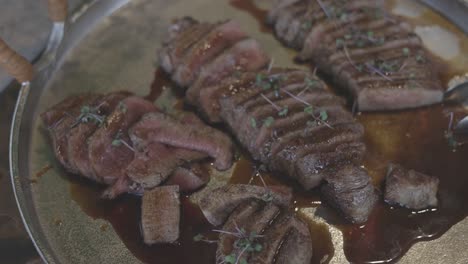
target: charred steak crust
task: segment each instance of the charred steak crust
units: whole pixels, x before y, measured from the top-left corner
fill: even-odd
[[[443,88],[437,70],[437,66],[423,46],[421,40],[412,31],[410,25],[387,13],[383,7],[370,0],[354,1],[333,0],[322,3],[315,1],[300,0],[296,1],[286,0],[278,0],[270,11],[268,21],[275,30],[275,34],[283,43],[300,51],[300,59],[313,61],[321,71],[332,77],[340,88],[348,91],[355,99],[358,109],[363,111],[392,110],[418,107],[438,103],[442,100]]]

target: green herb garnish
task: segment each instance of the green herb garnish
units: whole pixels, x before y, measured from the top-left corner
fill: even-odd
[[[309,114],[313,114],[314,111],[313,106],[309,105],[311,106],[308,106],[304,108],[304,112]]]
[[[409,48],[406,47],[402,49],[403,53],[405,56],[409,56],[410,52]]]
[[[83,105],[80,110],[80,114],[76,119],[75,123],[71,126],[74,127],[81,123],[86,123],[93,122],[99,126],[103,124],[105,120],[105,116],[100,114],[99,111],[99,106],[95,107],[91,107],[87,105]]]
[[[323,110],[321,110],[320,113],[320,118],[322,121],[326,121],[328,119],[328,115],[327,111]]]
[[[256,119],[252,117],[250,120],[250,123],[253,128],[256,128],[257,127],[257,123]]]
[[[287,115],[288,113],[288,107],[284,107],[281,111],[278,112],[278,116],[283,117]]]
[[[263,122],[263,126],[268,127],[269,127],[273,124],[274,120],[275,119],[271,116],[267,117]]]

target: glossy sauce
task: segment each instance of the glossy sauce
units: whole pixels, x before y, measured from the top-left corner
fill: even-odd
[[[406,111],[387,113],[370,113],[360,114],[356,117],[366,128],[366,141],[368,149],[364,164],[372,177],[375,185],[382,192],[383,181],[388,163],[394,162],[430,175],[438,176],[440,180],[438,208],[417,212],[398,207],[391,207],[381,200],[365,225],[360,226],[348,224],[339,224],[344,236],[344,251],[349,261],[357,263],[372,262],[377,263],[397,260],[417,241],[437,238],[453,225],[467,216],[468,191],[468,161],[468,147],[461,147],[454,151],[448,144],[445,135],[449,121],[448,113],[453,111],[459,114],[457,118],[462,115],[463,110],[441,105]],[[182,213],[181,236],[178,244],[148,246],[143,243],[140,231],[140,198],[127,195],[113,201],[105,201],[98,198],[103,188],[91,182],[72,180],[71,189],[73,198],[89,216],[107,220],[131,252],[142,261],[149,263],[167,264],[186,263],[215,263],[216,244],[192,241],[194,236],[201,233],[216,239],[211,231],[214,227],[207,223],[197,206],[190,203],[187,197],[182,198]],[[246,183],[262,185],[262,178],[268,185],[283,184],[292,186],[294,190],[296,208],[315,207],[322,204],[318,191],[305,192],[294,182],[257,171],[258,165],[251,161],[248,155],[244,154],[236,163],[230,183]],[[314,247],[313,263],[327,263],[335,252],[327,226],[309,221]],[[231,5],[254,16],[258,21],[262,31],[271,32],[264,23],[267,11],[257,8],[251,0],[231,1]],[[164,86],[173,86],[163,71],[157,70],[148,100],[156,100]],[[444,81],[455,73],[446,70]],[[101,227],[101,232],[107,232],[108,227]]]
[[[156,69],[154,76],[154,80],[150,88],[150,93],[144,98],[150,101],[155,101],[161,94],[164,88],[170,86],[172,83],[167,75],[162,69],[158,69],[157,71]]]

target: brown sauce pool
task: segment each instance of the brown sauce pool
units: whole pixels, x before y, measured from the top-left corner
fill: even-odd
[[[389,162],[399,163],[405,166],[439,178],[439,206],[435,209],[416,212],[398,207],[391,207],[381,200],[366,224],[361,226],[353,225],[342,222],[336,224],[343,233],[345,254],[349,261],[355,263],[380,263],[397,261],[416,241],[436,239],[452,226],[467,216],[468,191],[468,148],[463,146],[454,151],[448,144],[445,134],[449,121],[448,114],[452,111],[459,113],[462,111],[453,107],[439,105],[415,110],[387,113],[370,113],[360,114],[356,117],[366,128],[366,140],[368,151],[364,164],[372,177],[375,185],[381,192],[383,187],[383,179]],[[216,244],[193,241],[193,237],[201,233],[215,240],[216,236],[210,231],[214,228],[206,221],[197,206],[191,203],[187,197],[182,197],[182,212],[181,235],[178,244],[146,246],[140,234],[140,197],[126,195],[114,201],[105,201],[98,197],[104,188],[85,180],[77,180],[72,175],[71,192],[73,198],[89,216],[107,220],[131,252],[143,262],[163,264],[202,263],[215,263]],[[296,183],[257,171],[257,165],[246,155],[242,155],[236,166],[229,183],[247,183],[261,185],[260,177],[255,177],[260,173],[268,185],[283,184],[293,186],[295,193],[295,208],[315,207],[321,205],[320,195],[317,191],[305,192]],[[327,263],[334,254],[331,236],[326,225],[309,222],[314,248],[314,255],[311,263]],[[251,14],[258,20],[261,31],[271,32],[264,23],[266,11],[255,6],[251,0],[231,1],[232,6]],[[158,70],[147,99],[154,100],[158,98],[164,86],[169,87],[173,86],[165,74]],[[100,231],[108,232],[107,226],[103,226]],[[446,79],[453,73],[446,72]]]

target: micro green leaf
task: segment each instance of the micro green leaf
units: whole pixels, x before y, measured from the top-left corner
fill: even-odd
[[[111,144],[116,147],[122,145],[122,143],[120,139],[114,139]]]
[[[425,59],[423,55],[421,54],[417,54],[416,57],[416,61],[420,63],[424,63],[425,61]]]
[[[312,28],[312,21],[308,21],[304,22],[301,26],[303,28],[301,29],[308,30]]]
[[[306,77],[304,81],[307,87],[307,88],[311,88],[317,85],[318,83],[319,82],[315,79],[312,79],[308,77]]]
[[[201,234],[197,234],[197,235],[193,237],[193,240],[196,242],[198,242],[202,240],[203,238],[204,240],[204,236]]]
[[[274,120],[275,119],[271,116],[267,117],[263,122],[263,126],[268,127],[269,127],[273,124]]]
[[[256,75],[256,85],[261,86],[262,82],[263,82],[263,78],[264,78],[263,74],[259,73]]]
[[[337,48],[343,47],[344,45],[344,40],[340,38],[337,38],[335,42]]]
[[[237,260],[235,255],[234,254],[231,254],[226,256],[225,257],[224,259],[225,263],[231,264],[235,264]]]
[[[119,101],[118,107],[121,112],[125,114],[127,111],[128,110],[126,105],[124,103],[120,102]]]
[[[311,106],[308,106],[304,108],[304,112],[309,114],[313,114],[314,108],[313,110],[313,106],[309,105]]]
[[[256,245],[255,243],[254,249],[256,252],[260,252],[263,248],[262,245],[257,243]]]
[[[257,127],[257,123],[256,119],[252,117],[250,120],[250,123],[253,128],[256,128]]]
[[[410,52],[409,48],[406,47],[402,49],[403,53],[405,56],[409,56]]]
[[[326,121],[328,119],[328,115],[327,111],[323,110],[321,110],[320,113],[320,118],[322,121]]]
[[[284,107],[281,111],[278,112],[278,116],[283,117],[287,115],[288,113],[288,107]]]

